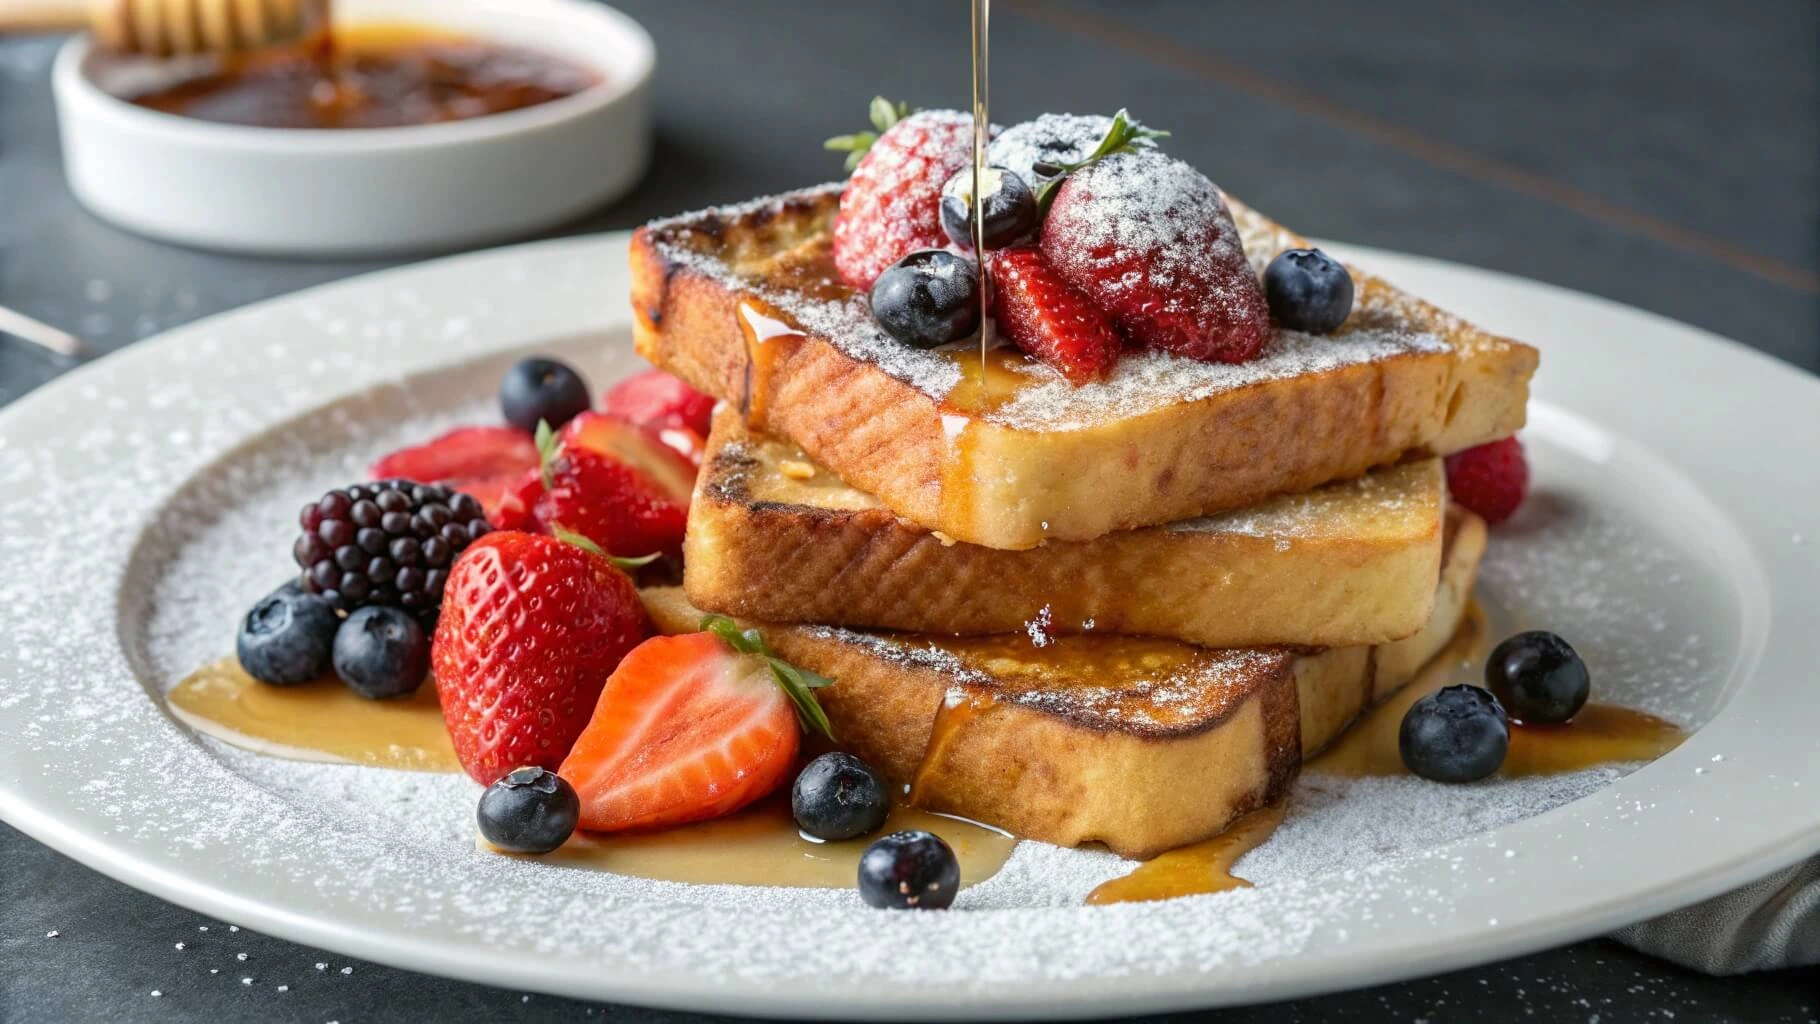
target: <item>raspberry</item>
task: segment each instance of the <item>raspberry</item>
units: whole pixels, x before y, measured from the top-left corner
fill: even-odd
[[[388,480],[332,490],[300,511],[299,521],[303,530],[293,546],[293,556],[303,571],[302,586],[345,613],[366,605],[398,606],[415,613],[432,613],[440,606],[449,568],[463,548],[490,530],[479,500],[441,485],[419,484],[409,480]]]
[[[1525,497],[1528,485],[1528,469],[1523,448],[1514,436],[1462,451],[1444,459],[1450,498],[1494,526],[1505,521],[1518,509]]]
[[[865,292],[885,269],[912,251],[944,247],[949,243],[940,215],[941,189],[949,177],[971,161],[972,118],[954,111],[922,111],[895,122],[873,142],[851,176],[841,198],[833,232],[833,258],[843,282]]]

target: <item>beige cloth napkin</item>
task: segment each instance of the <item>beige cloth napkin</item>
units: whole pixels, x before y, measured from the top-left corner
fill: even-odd
[[[1758,882],[1673,913],[1615,932],[1612,937],[1635,949],[1710,974],[1733,974],[1787,967],[1820,964],[1820,857],[1790,867]]]

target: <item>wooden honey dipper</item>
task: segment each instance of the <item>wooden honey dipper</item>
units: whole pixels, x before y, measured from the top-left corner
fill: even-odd
[[[0,33],[48,31],[90,30],[101,45],[116,51],[161,56],[244,50],[294,41],[327,24],[327,0],[0,0]]]

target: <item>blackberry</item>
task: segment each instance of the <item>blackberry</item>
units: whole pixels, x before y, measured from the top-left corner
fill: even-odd
[[[490,529],[479,500],[446,487],[399,479],[352,485],[334,490],[300,510],[301,531],[292,552],[302,571],[301,585],[345,613],[367,605],[399,606],[421,616],[433,614],[440,604],[449,570],[459,552]]]

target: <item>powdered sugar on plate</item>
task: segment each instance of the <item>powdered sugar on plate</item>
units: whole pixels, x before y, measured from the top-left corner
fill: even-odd
[[[0,711],[0,804],[11,819],[113,873],[248,924],[346,952],[554,989],[720,1008],[856,1007],[981,1000],[1039,991],[1106,1000],[1124,991],[1182,999],[1296,967],[1283,961],[1302,953],[1330,966],[1359,951],[1335,936],[1336,921],[1449,922],[1464,893],[1483,900],[1484,877],[1454,880],[1480,843],[1469,834],[1585,796],[1555,821],[1599,826],[1598,843],[1539,821],[1516,829],[1515,865],[1547,863],[1551,878],[1577,878],[1568,857],[1624,858],[1625,823],[1678,810],[1629,800],[1669,765],[1603,790],[1613,771],[1450,788],[1398,780],[1352,783],[1303,778],[1281,833],[1239,866],[1258,888],[1161,904],[1082,908],[1086,891],[1126,867],[1109,853],[1023,843],[1000,875],[963,893],[954,914],[879,914],[845,891],[690,887],[508,860],[475,851],[469,829],[478,788],[465,779],[262,758],[195,737],[164,714],[157,697],[187,670],[230,650],[235,622],[250,602],[284,578],[297,507],[359,473],[373,453],[485,412],[503,366],[533,348],[580,361],[597,386],[634,368],[620,304],[601,301],[626,289],[623,236],[473,256],[332,287],[210,321],[99,362],[0,413]],[[1698,723],[1712,715],[1739,655],[1737,615],[1706,528],[1690,537],[1685,502],[1667,508],[1610,481],[1626,464],[1590,460],[1543,437],[1532,445],[1539,489],[1528,511],[1494,537],[1479,594],[1505,625],[1570,627],[1604,697]]]

